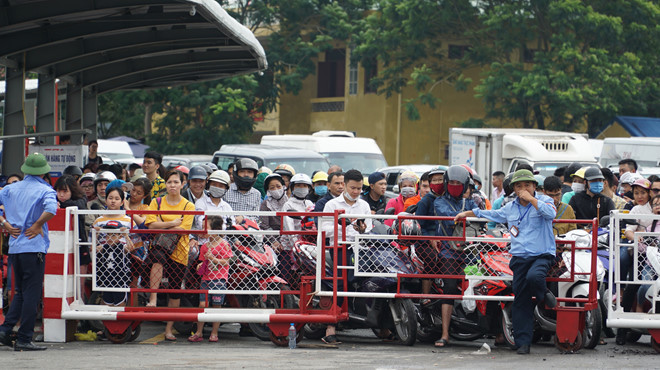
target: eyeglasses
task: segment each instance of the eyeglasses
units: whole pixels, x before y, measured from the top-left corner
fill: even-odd
[[[653,204],[652,207],[660,207],[660,203],[655,203],[657,204]]]
[[[85,185],[81,186],[83,189],[93,189],[94,186],[92,185]]]
[[[654,192],[660,192],[660,188],[651,188],[650,190]]]

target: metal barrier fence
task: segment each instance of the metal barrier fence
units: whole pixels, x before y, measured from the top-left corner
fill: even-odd
[[[609,236],[609,257],[608,290],[604,297],[608,312],[607,325],[614,328],[632,329],[631,337],[638,338],[642,334],[650,333],[652,337],[651,344],[660,353],[660,255],[659,251],[660,241],[660,227],[654,228],[655,224],[660,222],[660,215],[652,214],[628,214],[615,211],[611,214]],[[632,240],[629,238],[630,232],[634,232]],[[625,232],[629,231],[627,238]]]

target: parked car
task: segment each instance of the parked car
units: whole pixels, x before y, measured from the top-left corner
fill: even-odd
[[[168,169],[168,170],[176,167],[182,165],[189,168],[202,164],[212,162],[213,156],[205,154],[182,154],[178,155],[169,155],[163,156],[163,159],[161,165]]]
[[[383,172],[386,177],[387,185],[386,196],[390,198],[398,196],[399,192],[398,183],[401,174],[406,171],[411,171],[416,173],[419,178],[424,173],[438,167],[438,165],[422,164],[414,164],[412,165],[407,165],[384,167],[377,170],[379,172]],[[440,166],[443,167],[448,168],[445,166]]]
[[[275,146],[256,144],[228,144],[222,146],[219,150],[214,153],[212,162],[216,164],[219,168],[227,169],[228,166],[240,158],[250,158],[256,161],[259,167],[264,166],[274,170],[280,164],[285,163],[291,165],[295,169],[296,173],[304,173],[311,176],[315,170],[320,170],[327,171],[329,167],[327,159],[322,155],[316,152],[309,150]]]

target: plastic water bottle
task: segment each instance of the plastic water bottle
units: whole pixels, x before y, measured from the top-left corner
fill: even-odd
[[[289,348],[291,349],[295,349],[297,344],[296,341],[297,334],[296,333],[296,329],[294,325],[294,323],[291,323],[289,328],[289,332],[288,336],[289,340]]]

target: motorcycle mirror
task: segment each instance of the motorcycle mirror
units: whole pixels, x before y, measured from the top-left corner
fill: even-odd
[[[302,217],[300,216],[287,216],[292,218],[295,219],[302,220]],[[293,209],[287,209],[286,213],[287,212],[298,212],[297,210]]]
[[[610,216],[608,215],[602,217],[599,223],[599,227],[605,227],[609,226],[610,222]]]
[[[385,215],[394,215],[395,213],[395,208],[391,207],[393,208],[389,208],[386,210],[384,212]]]

